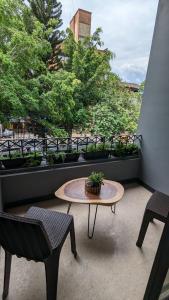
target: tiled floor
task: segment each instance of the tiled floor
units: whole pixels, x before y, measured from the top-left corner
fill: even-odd
[[[161,223],[156,221],[154,224],[150,224],[142,250],[138,249],[135,245],[139,230],[145,206],[151,194],[149,191],[138,185],[130,184],[125,187],[125,194],[123,199],[117,207],[117,215],[112,214],[110,208],[104,207],[99,207],[95,235],[93,240],[87,239],[87,206],[79,205],[74,205],[71,210],[75,220],[76,238],[79,257],[77,261],[73,257],[70,250],[70,243],[68,238],[63,248],[60,261],[60,265],[58,289],[58,300],[142,300],[147,282],[163,227]],[[11,282],[10,287],[9,300],[41,300],[45,299],[45,274],[43,264],[31,262],[14,257],[12,263]],[[54,199],[49,201],[38,203],[39,206],[59,211],[66,212],[66,204]],[[4,254],[1,250],[0,271],[0,287],[2,292]],[[24,207],[9,210],[14,213],[21,214],[25,212],[28,207]]]

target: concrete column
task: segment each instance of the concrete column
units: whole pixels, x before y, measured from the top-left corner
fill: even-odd
[[[143,155],[141,175],[141,179],[149,186],[164,193],[169,194],[169,0],[160,0],[159,3],[151,51],[145,87],[144,97],[142,106],[138,132],[143,135],[142,155]]]

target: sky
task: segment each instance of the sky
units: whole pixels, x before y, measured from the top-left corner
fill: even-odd
[[[92,32],[94,32],[97,27],[101,27],[103,31],[102,38],[105,48],[107,48],[116,54],[115,60],[111,62],[112,71],[118,74],[123,81],[129,82],[140,83],[145,80],[151,46],[154,27],[158,4],[158,0],[79,0],[60,0],[63,6],[63,12],[62,16],[63,20],[63,28],[66,29],[69,25],[70,20],[78,8],[88,10],[92,12]]]

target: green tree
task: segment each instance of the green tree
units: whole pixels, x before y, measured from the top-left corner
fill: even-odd
[[[41,125],[42,131],[45,127],[48,134],[53,135],[58,134],[58,128],[63,127],[71,136],[71,132],[69,132],[70,126],[74,120],[74,113],[76,106],[74,98],[74,94],[75,94],[80,82],[76,78],[74,74],[62,70],[57,72],[49,72],[36,78],[29,81],[29,88],[32,92],[33,98],[36,96],[38,100],[39,107],[39,111],[32,112],[31,116],[37,123]],[[61,132],[64,133],[63,129]]]
[[[136,133],[137,126],[140,110],[140,97],[139,93],[136,93],[125,90],[125,88],[119,86],[111,96],[107,98],[107,100],[98,104],[91,108],[91,119],[90,128],[92,128],[91,132],[98,135],[106,136],[110,137],[114,134],[129,133]]]
[[[69,123],[69,127],[68,131],[71,132],[74,127],[84,129],[89,121],[89,109],[94,105],[103,101],[106,92],[108,88],[108,78],[113,76],[112,72],[111,74],[110,60],[114,58],[114,54],[107,50],[99,50],[103,44],[100,37],[101,31],[99,27],[94,34],[90,37],[88,37],[81,41],[75,42],[73,34],[70,29],[67,29],[66,37],[63,44],[63,50],[65,57],[65,62],[63,65],[63,69],[70,73],[73,73],[80,82],[75,94],[74,93],[75,108],[73,112],[73,117],[71,123]],[[118,77],[115,74],[114,78]]]
[[[62,5],[59,1],[55,0],[28,0],[32,10],[32,12],[37,19],[38,19],[40,23],[44,25],[45,33],[47,41],[49,41],[51,45],[52,49],[52,53],[48,56],[46,57],[46,61],[47,61],[51,70],[56,69],[54,70],[58,69],[62,66],[61,55],[61,44],[63,41],[63,31],[59,30],[62,25],[62,21],[61,17],[62,11]]]
[[[46,66],[43,61],[43,55],[49,53],[51,50],[50,45],[44,37],[43,27],[39,22],[34,19],[33,30],[31,34],[29,33],[25,19],[27,12],[29,13],[28,9],[22,1],[18,0],[0,0],[0,19],[1,23],[0,30],[0,121],[4,123],[5,122],[12,117],[22,117],[27,116],[28,112],[31,110],[37,109],[38,104],[36,98],[33,98],[31,92],[27,87],[27,81],[34,76],[37,76],[41,73],[46,72]]]
[[[79,90],[78,99],[79,102],[83,103],[84,106],[87,106],[91,104],[95,104],[100,101],[101,101],[106,88],[107,88],[106,81],[107,83],[107,78],[111,72],[110,61],[115,56],[108,49],[102,50],[98,50],[103,44],[100,37],[101,31],[99,27],[91,37],[87,37],[82,41],[75,42],[73,34],[69,28],[67,31],[67,36],[64,42],[63,49],[66,57],[66,61],[64,65],[64,69],[75,74],[77,79],[81,80],[81,85]]]

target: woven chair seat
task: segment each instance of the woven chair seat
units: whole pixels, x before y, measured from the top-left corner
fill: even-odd
[[[37,207],[31,207],[27,212],[25,216],[27,218],[29,218],[37,220],[42,222],[47,234],[51,244],[53,250],[55,249],[62,244],[62,242],[66,236],[67,231],[73,219],[73,217],[64,213],[57,212]]]

